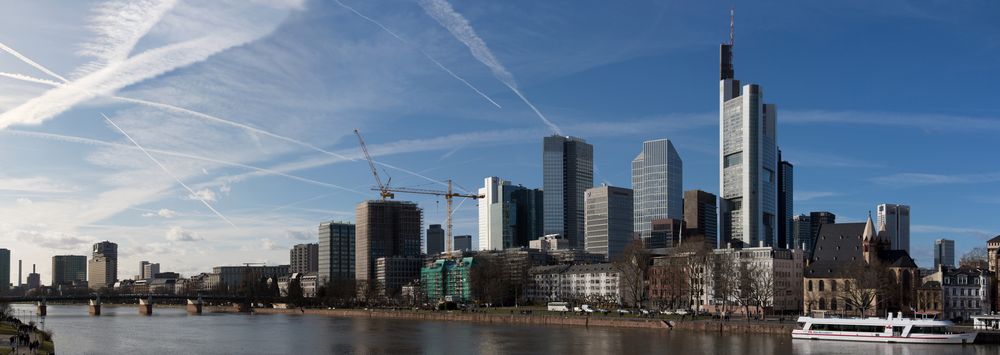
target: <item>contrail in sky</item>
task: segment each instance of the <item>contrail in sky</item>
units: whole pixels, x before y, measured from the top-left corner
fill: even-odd
[[[460,81],[498,108],[503,108],[499,104],[487,95],[467,81],[446,67],[441,63],[420,47],[403,38],[379,22],[361,13],[352,7],[345,4],[339,0],[334,0],[337,4],[369,22],[377,26],[401,42],[411,46],[416,49],[428,59],[444,71],[454,78]]]
[[[121,133],[167,174],[175,180],[179,184],[185,188],[192,196],[200,201],[210,210],[220,218],[236,229],[239,230],[237,226],[213,207],[206,200],[202,198],[191,188],[169,170],[154,157],[144,148],[139,144],[121,128],[116,124],[107,116],[101,112],[101,116],[105,118],[109,123]]]
[[[514,92],[517,96],[535,112],[538,116],[554,133],[562,135],[561,130],[541,113],[525,96],[518,88],[513,76],[494,55],[483,40],[476,33],[467,19],[455,11],[451,5],[445,0],[422,0],[418,2],[426,13],[452,34],[458,40],[467,46],[474,57],[479,61],[491,69],[495,77]]]
[[[55,73],[41,65],[33,61],[15,50],[4,44],[0,42],[0,49],[16,57],[24,62],[41,71],[55,78],[59,79],[64,82],[68,82],[67,79]]]

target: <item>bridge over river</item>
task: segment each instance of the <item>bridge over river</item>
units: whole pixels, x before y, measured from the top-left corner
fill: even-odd
[[[144,293],[138,294],[113,294],[103,295],[95,294],[71,295],[8,296],[0,297],[0,302],[11,303],[33,303],[37,305],[38,316],[46,316],[48,302],[74,301],[86,301],[89,305],[88,309],[90,315],[97,316],[101,315],[101,306],[104,301],[116,303],[138,303],[139,314],[152,316],[153,312],[154,301],[172,301],[186,302],[187,313],[196,315],[202,313],[204,302],[209,301],[216,303],[229,303],[239,311],[244,312],[250,310],[250,301],[249,297],[237,296],[201,295],[194,298],[185,295]]]

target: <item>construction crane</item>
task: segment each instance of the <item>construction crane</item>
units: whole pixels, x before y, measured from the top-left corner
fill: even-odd
[[[453,198],[457,197],[475,199],[484,198],[484,195],[456,193],[452,188],[453,185],[452,180],[446,180],[447,186],[447,191],[412,188],[392,188],[387,184],[383,184],[375,166],[374,160],[370,157],[365,143],[358,129],[353,130],[358,138],[362,149],[378,186],[371,189],[374,191],[379,191],[382,200],[395,198],[395,192],[404,193],[440,196],[445,197],[447,208],[447,225],[445,243],[445,252],[450,255],[453,250]]]

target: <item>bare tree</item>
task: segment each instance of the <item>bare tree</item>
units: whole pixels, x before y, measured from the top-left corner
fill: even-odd
[[[752,281],[753,295],[758,312],[766,317],[766,313],[767,309],[773,307],[774,298],[777,292],[785,292],[776,288],[774,270],[767,267],[767,264],[761,263],[754,263],[749,268],[752,275]]]
[[[755,285],[753,271],[748,263],[743,261],[738,261],[736,267],[736,273],[735,277],[736,281],[735,290],[735,299],[739,306],[743,308],[746,317],[749,322],[751,316],[750,307],[755,306],[756,297],[755,292]]]
[[[621,254],[617,256],[613,262],[613,267],[619,274],[619,278],[620,284],[619,291],[624,293],[622,296],[622,304],[630,301],[638,307],[642,307],[642,303],[645,299],[645,279],[651,260],[651,256],[644,247],[641,240],[632,240],[625,248]]]
[[[960,259],[959,264],[962,267],[966,267],[978,269],[989,269],[987,248],[977,247],[964,254]]]
[[[868,265],[863,262],[854,262],[845,268],[842,275],[845,279],[844,285],[844,289],[841,293],[841,298],[847,306],[854,308],[859,312],[861,317],[865,317],[868,311],[876,307],[876,303],[883,288],[882,284],[883,279],[878,271],[876,266]]]
[[[682,255],[683,264],[682,267],[685,278],[685,287],[688,293],[686,302],[693,309],[700,310],[702,296],[705,291],[706,275],[710,275],[713,265],[711,256],[713,255],[711,250],[704,241],[704,237],[686,239],[677,249],[678,254]]]
[[[476,262],[470,271],[470,287],[474,298],[479,304],[500,305],[507,299],[511,289],[501,260],[495,256],[484,253],[476,256]]]

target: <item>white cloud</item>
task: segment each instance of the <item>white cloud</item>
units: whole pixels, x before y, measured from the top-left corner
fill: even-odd
[[[188,194],[188,198],[192,200],[200,200],[212,202],[217,201],[217,195],[213,190],[205,188],[207,189],[202,189],[197,191],[193,194]]]
[[[177,242],[187,242],[200,241],[205,239],[195,232],[186,230],[178,226],[172,226],[166,233],[166,239],[170,241]]]
[[[269,238],[264,238],[261,244],[261,248],[265,250],[285,250],[289,248],[282,246],[278,245],[273,241]]]
[[[976,184],[1000,182],[1000,172],[992,173],[968,174],[955,174],[951,175],[943,174],[919,173],[902,173],[894,174],[872,178],[871,181],[879,184],[893,186],[903,186],[907,187],[946,184]]]
[[[79,189],[52,180],[46,177],[37,176],[24,178],[18,177],[0,177],[0,190],[29,192],[46,193],[67,193],[76,191]]]
[[[23,206],[30,206],[34,203],[33,202],[31,199],[21,197],[23,198],[17,198],[16,201],[17,204]]]
[[[802,202],[817,199],[836,196],[841,195],[835,192],[813,191],[795,191],[793,195],[794,202]]]
[[[977,228],[967,227],[956,227],[932,225],[913,225],[911,228],[911,232],[918,233],[949,234],[959,234],[972,235],[984,239],[988,239],[1000,234],[998,231],[991,231]]]
[[[310,232],[289,230],[286,234],[287,239],[294,241],[310,242],[314,242],[318,240],[316,233]]]
[[[168,218],[172,218],[176,216],[178,214],[174,211],[169,209],[161,209],[156,213],[161,217]]]

